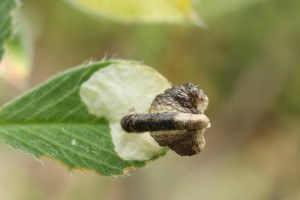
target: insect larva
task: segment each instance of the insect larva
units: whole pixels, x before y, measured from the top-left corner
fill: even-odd
[[[203,114],[192,114],[188,113],[170,112],[164,112],[162,113],[155,113],[137,114],[133,114],[123,117],[121,121],[121,125],[125,131],[130,132],[139,133],[149,131],[174,130],[196,130],[206,128],[207,124],[209,123],[209,119]]]
[[[150,106],[149,113],[136,114],[132,114],[125,116],[121,119],[121,125],[124,130],[131,133],[140,133],[149,131],[152,137],[162,146],[168,146],[177,153],[181,155],[194,155],[200,152],[204,148],[205,142],[203,135],[204,131],[210,126],[209,119],[203,114],[208,105],[208,98],[204,92],[199,89],[198,85],[189,83],[184,85],[175,86],[167,90],[162,94],[157,95]]]

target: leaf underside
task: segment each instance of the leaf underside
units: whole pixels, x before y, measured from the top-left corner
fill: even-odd
[[[79,168],[91,170],[102,175],[115,175],[124,174],[124,171],[129,168],[138,168],[144,166],[147,161],[127,161],[120,158],[114,149],[110,133],[110,129],[107,121],[103,118],[99,118],[89,113],[86,107],[82,102],[79,95],[80,85],[84,82],[96,71],[115,62],[113,61],[106,61],[108,62],[97,63],[84,67],[76,68],[70,71],[64,73],[50,80],[41,86],[24,95],[10,103],[0,109],[0,140],[16,148],[33,155],[38,158],[46,156],[54,159],[67,166],[70,170]]]
[[[16,4],[15,0],[1,0],[0,3],[0,59],[1,61],[4,51],[4,45],[5,41],[9,38],[12,32],[12,24],[11,11],[16,5]]]

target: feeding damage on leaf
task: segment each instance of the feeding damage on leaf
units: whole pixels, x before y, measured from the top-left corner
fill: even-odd
[[[150,131],[151,136],[158,142],[160,146],[167,146],[180,155],[185,156],[189,156],[197,154],[202,151],[205,145],[205,140],[203,135],[205,130],[210,127],[209,119],[203,114],[208,105],[208,97],[203,91],[199,89],[199,86],[191,83],[173,87],[167,90],[163,93],[156,96],[151,105],[148,113],[142,114],[134,114],[128,115],[122,118],[121,123],[122,128],[127,132],[140,133]]]
[[[0,140],[37,158],[49,157],[54,159],[71,169],[87,169],[106,176],[125,174],[128,169],[139,168],[163,155],[169,150],[168,146],[177,152],[182,152],[186,154],[193,154],[201,149],[202,134],[198,134],[198,130],[204,130],[208,125],[208,119],[202,114],[207,105],[206,96],[194,85],[176,86],[173,89],[166,79],[153,69],[132,61],[115,60],[95,63],[73,69],[55,77],[38,87],[2,107],[0,113]],[[123,117],[133,111],[137,113],[152,113],[156,121],[160,121],[161,127],[154,123],[157,129],[152,126],[141,130],[144,134],[130,134],[122,129],[120,121]],[[189,134],[178,134],[178,130]],[[142,118],[147,125],[149,121]],[[176,136],[169,135],[175,131]],[[166,123],[164,119],[170,119]],[[199,119],[203,123],[198,123]]]
[[[171,87],[168,81],[161,75],[153,69],[135,62],[119,61],[97,71],[85,82],[81,85],[80,94],[81,99],[87,107],[90,113],[99,117],[104,117],[108,120],[114,149],[119,156],[124,160],[132,160],[145,161],[153,159],[165,154],[168,148],[160,146],[151,136],[150,133],[138,134],[129,134],[124,131],[120,125],[121,118],[132,110],[141,113],[147,112],[148,109],[156,95]]]
[[[137,160],[141,161],[150,160],[160,155],[164,155],[169,148],[181,155],[194,155],[202,151],[205,145],[204,132],[210,125],[209,120],[204,113],[208,105],[208,96],[196,85],[191,83],[172,87],[167,80],[152,68],[132,62],[120,61],[122,62],[112,64],[95,72],[88,80],[81,85],[80,93],[81,99],[87,107],[90,113],[99,117],[104,117],[108,120],[114,149],[121,158],[125,160]],[[130,134],[130,132],[137,133],[143,134]]]

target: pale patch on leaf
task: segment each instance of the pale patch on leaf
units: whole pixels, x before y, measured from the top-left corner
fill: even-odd
[[[157,23],[181,23],[188,22],[200,25],[202,22],[192,10],[192,0],[112,0],[65,0],[79,9],[96,16],[101,16],[118,21],[127,23],[134,22],[139,22],[146,23],[144,22]]]
[[[127,62],[122,62],[117,64],[113,64],[96,72],[81,86],[80,95],[84,103],[87,105],[89,112],[99,117],[104,117],[108,119],[111,130],[112,139],[115,149],[119,156],[125,160],[147,160],[156,155],[164,153],[167,149],[159,146],[157,142],[151,137],[149,133],[137,134],[130,134],[123,131],[120,125],[120,120],[123,116],[128,114],[133,111],[139,113],[147,112],[155,96],[170,87],[170,83],[158,73],[151,68]]]

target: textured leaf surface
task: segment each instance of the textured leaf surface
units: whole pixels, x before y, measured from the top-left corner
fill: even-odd
[[[45,156],[50,157],[60,162],[65,165],[70,169],[82,168],[92,170],[103,175],[115,175],[122,174],[129,168],[136,168],[144,166],[148,161],[124,160],[115,152],[107,119],[97,117],[89,113],[86,106],[82,101],[79,93],[81,85],[91,77],[96,71],[100,69],[122,61],[108,61],[106,62],[92,64],[88,66],[76,68],[70,71],[64,73],[50,80],[44,84],[10,103],[0,109],[0,139],[6,143],[14,147],[29,153],[38,158]],[[156,156],[149,160],[153,160]]]
[[[119,21],[126,22],[157,22],[178,23],[182,23],[188,21],[199,25],[201,21],[191,9],[192,4],[192,0],[127,0],[97,0],[99,1],[91,0],[65,0],[80,9],[84,11],[89,14],[101,16]]]
[[[9,38],[12,32],[12,27],[11,29],[12,23],[11,11],[16,5],[15,0],[1,0],[0,3],[0,61],[2,57],[4,52],[4,45],[5,41]]]

